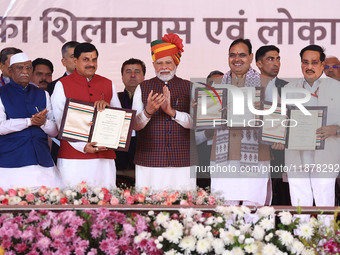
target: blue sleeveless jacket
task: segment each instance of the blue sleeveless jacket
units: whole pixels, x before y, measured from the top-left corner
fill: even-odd
[[[31,126],[19,132],[15,132],[5,135],[0,135],[0,167],[11,168],[21,167],[31,165],[40,165],[46,167],[50,167],[54,165],[49,151],[47,135],[45,133],[39,126]],[[38,112],[46,108],[46,97],[44,91],[30,84],[25,87],[25,88],[12,80],[9,84],[0,88],[0,96],[5,109],[7,119],[29,118]]]

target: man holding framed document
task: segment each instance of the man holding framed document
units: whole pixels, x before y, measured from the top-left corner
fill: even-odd
[[[340,159],[340,155],[338,151],[340,147],[340,140],[339,131],[340,117],[339,113],[340,105],[340,82],[330,78],[322,79],[325,58],[324,49],[317,45],[309,45],[301,50],[300,54],[301,60],[301,67],[304,78],[297,80],[286,85],[287,88],[303,88],[307,90],[311,93],[311,99],[303,106],[319,106],[327,107],[327,123],[320,128],[316,128],[318,123],[306,125],[306,133],[311,131],[313,142],[315,142],[315,133],[318,138],[325,143],[323,150],[315,150],[315,145],[312,149],[306,150],[286,150],[285,165],[294,170],[288,171],[288,176],[292,206],[313,206],[313,199],[316,206],[334,206],[335,200],[335,181],[339,171]],[[301,146],[305,145],[302,139],[306,136],[295,136],[296,141],[302,143]],[[302,98],[297,94],[287,93],[287,98]],[[299,119],[303,122],[304,117],[294,116]]]
[[[87,43],[82,43],[77,45],[74,51],[74,58],[76,69],[72,74],[61,79],[57,82],[52,97],[52,103],[57,124],[60,127],[62,121],[65,104],[67,98],[93,103],[95,108],[99,111],[104,113],[105,106],[111,106],[121,108],[117,95],[115,87],[110,80],[94,73],[97,69],[98,52],[94,45]],[[58,157],[58,167],[66,184],[71,186],[78,184],[82,181],[86,181],[90,186],[105,187],[116,186],[116,181],[115,152],[105,146],[96,146],[96,142],[69,142],[62,139]],[[91,126],[87,121],[86,125]]]

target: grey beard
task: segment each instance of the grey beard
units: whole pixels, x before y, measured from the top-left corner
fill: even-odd
[[[165,82],[169,81],[170,80],[175,76],[176,72],[176,67],[174,70],[170,71],[170,74],[166,75],[161,75],[160,72],[157,72],[155,71],[156,76],[161,80]]]

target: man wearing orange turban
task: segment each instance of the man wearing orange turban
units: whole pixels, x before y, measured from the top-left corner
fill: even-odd
[[[168,188],[175,189],[190,189],[195,188],[196,182],[195,178],[190,178],[190,130],[191,118],[189,114],[190,106],[190,82],[182,79],[175,75],[183,50],[182,40],[175,34],[167,34],[160,40],[153,41],[151,44],[151,53],[155,70],[156,77],[141,83],[136,89],[133,101],[133,109],[137,110],[137,115],[135,129],[138,131],[137,136],[137,146],[135,158],[136,170],[136,188],[148,187],[156,190]]]

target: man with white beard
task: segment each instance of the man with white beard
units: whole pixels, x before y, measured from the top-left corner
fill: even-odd
[[[191,118],[189,114],[190,102],[190,82],[182,79],[175,75],[177,66],[178,66],[183,48],[182,40],[176,34],[167,34],[162,39],[151,42],[151,48],[156,77],[141,83],[136,89],[134,96],[132,109],[137,110],[136,122],[134,127],[137,132],[137,145],[135,157],[136,171],[136,188],[148,187],[155,190],[168,188],[173,189],[191,189],[195,188],[196,182],[195,178],[190,178],[190,130]]]

